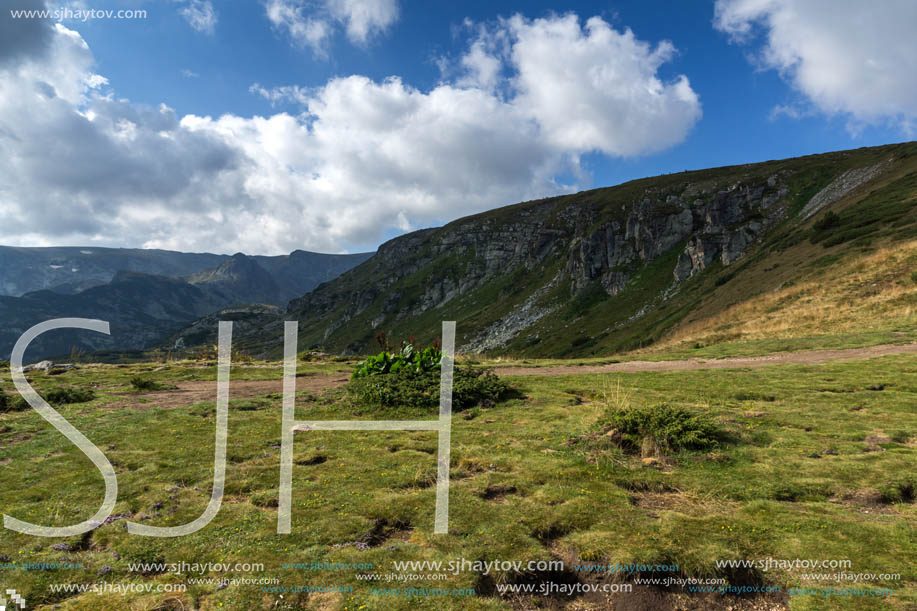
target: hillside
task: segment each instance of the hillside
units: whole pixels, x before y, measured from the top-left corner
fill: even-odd
[[[509,206],[396,238],[382,245],[372,259],[290,303],[283,318],[300,321],[301,346],[355,354],[376,349],[376,334],[433,340],[442,320],[458,320],[460,350],[529,357],[598,355],[676,342],[737,341],[772,338],[769,330],[750,331],[765,307],[774,315],[797,302],[802,287],[825,297],[826,311],[842,305],[853,325],[835,329],[825,325],[794,323],[784,337],[808,336],[801,346],[817,345],[819,336],[868,332],[870,342],[891,340],[912,322],[916,285],[912,280],[913,257],[897,257],[917,236],[917,142],[660,176],[596,190]],[[895,273],[885,274],[877,289],[833,289],[818,279],[846,274],[840,270],[868,268],[874,257],[896,257]],[[265,322],[239,341],[258,352],[280,354],[280,320]],[[879,319],[866,316],[878,301],[888,302]],[[738,307],[751,299],[770,305]],[[723,322],[724,315],[748,318]]]

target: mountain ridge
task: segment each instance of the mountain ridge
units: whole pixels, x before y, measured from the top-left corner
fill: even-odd
[[[0,246],[0,295],[17,297],[38,290],[47,289],[66,294],[73,294],[85,289],[109,283],[116,273],[123,270],[176,278],[189,277],[212,270],[231,260],[233,256],[208,253],[189,253],[169,250],[96,247],[28,247]],[[328,254],[295,250],[287,255],[245,255],[262,267],[276,282],[282,275],[284,288],[278,300],[284,303],[294,296],[298,296],[371,256],[374,253]]]
[[[60,258],[74,250],[83,257],[75,260],[91,263],[86,274],[73,285],[80,290],[61,291],[58,285],[30,291],[20,296],[0,296],[0,316],[5,323],[0,330],[0,358],[5,359],[22,333],[35,324],[54,318],[79,317],[105,320],[111,323],[111,336],[82,331],[57,331],[40,336],[30,346],[27,357],[32,359],[69,354],[74,349],[81,352],[144,350],[198,319],[225,308],[259,304],[262,310],[271,311],[285,304],[291,296],[300,294],[368,257],[368,253],[353,255],[326,255],[301,251],[276,257],[252,257],[239,253],[230,257],[218,256],[219,265],[187,275],[185,265],[213,264],[211,256],[161,251],[155,251],[151,256],[167,255],[166,260],[157,262],[134,258],[136,251],[107,253],[78,248],[48,249],[58,262],[74,265],[73,261]],[[127,260],[136,266],[151,266],[182,274],[170,276],[125,269],[111,270],[114,266]],[[40,258],[29,263],[24,269],[53,265]],[[12,264],[5,269],[6,278],[17,278],[17,272]],[[13,249],[22,254],[29,254],[29,249]],[[280,277],[286,283],[282,287],[274,277]],[[42,281],[56,276],[45,276]]]

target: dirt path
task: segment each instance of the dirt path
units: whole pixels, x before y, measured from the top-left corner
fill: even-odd
[[[834,350],[817,350],[771,354],[762,356],[715,359],[696,359],[661,361],[633,361],[601,365],[533,367],[496,367],[495,372],[499,375],[512,375],[525,376],[530,375],[553,376],[596,373],[628,373],[662,371],[674,371],[752,367],[786,364],[817,364],[833,361],[844,361],[857,360],[897,354],[917,354],[917,344],[905,344],[903,345],[879,345],[862,348]]]
[[[154,406],[165,409],[187,406],[200,401],[216,401],[217,383],[214,379],[208,381],[182,381],[174,383],[179,389],[150,392],[141,394],[129,393],[122,394],[128,402],[128,407],[144,409]],[[231,380],[229,386],[230,399],[258,397],[271,393],[283,393],[283,379],[263,380]],[[296,391],[319,392],[328,388],[338,387],[346,383],[349,378],[348,374],[337,373],[331,374],[297,377]],[[124,407],[124,403],[118,403],[116,407]]]

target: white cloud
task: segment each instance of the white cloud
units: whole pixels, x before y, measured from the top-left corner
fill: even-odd
[[[330,41],[334,34],[336,22],[342,24],[351,43],[365,46],[373,36],[384,32],[397,20],[399,13],[397,0],[324,0],[318,5],[307,4],[305,0],[267,0],[265,5],[267,18],[275,27],[286,32],[296,46],[311,48],[315,56],[321,58],[327,57]],[[307,13],[307,7],[312,11]]]
[[[913,32],[917,23],[917,3],[912,0],[886,0],[870,3],[857,0],[717,0],[713,24],[742,44],[752,44],[760,31],[766,39],[756,58],[762,67],[777,70],[819,111],[831,115],[845,115],[854,122],[892,122],[907,131],[917,117],[917,39]]]
[[[516,15],[507,24],[514,39],[510,56],[518,74],[513,79],[519,94],[515,101],[539,123],[547,139],[558,149],[583,152],[596,150],[613,155],[637,155],[660,150],[682,141],[701,114],[698,97],[683,74],[671,83],[663,83],[657,76],[657,69],[674,55],[675,50],[670,42],[664,41],[655,47],[638,40],[629,29],[619,33],[598,17],[589,18],[583,31],[575,14],[559,18],[541,19],[530,22]]]
[[[274,26],[287,32],[294,44],[300,47],[310,47],[316,56],[324,58],[327,54],[327,45],[332,32],[332,25],[323,19],[303,15],[303,8],[297,0],[269,0],[266,4],[266,13],[269,20]]]
[[[326,5],[331,15],[345,25],[348,37],[353,42],[357,44],[365,44],[372,35],[383,32],[397,20],[399,13],[397,0],[326,0]]]
[[[186,78],[198,78],[199,74],[189,69],[183,69],[181,72],[182,76]]]
[[[459,86],[472,87],[479,87],[486,90],[493,90],[499,84],[503,63],[500,59],[488,51],[487,43],[480,39],[472,43],[469,50],[461,59],[461,68],[465,71],[458,81]],[[448,72],[448,60],[441,58],[446,63],[440,64],[440,72]]]
[[[622,156],[644,154],[678,143],[700,117],[699,101],[684,77],[662,83],[655,71],[674,51],[667,42],[653,47],[595,18],[582,27],[574,16],[529,21],[518,16],[478,30],[465,55],[453,60],[457,77],[422,91],[394,76],[381,82],[357,75],[335,78],[318,87],[252,85],[251,92],[274,102],[298,105],[298,114],[281,112],[262,117],[176,115],[169,107],[149,108],[118,99],[109,85],[94,76],[92,55],[79,34],[58,25],[47,53],[0,74],[0,157],[6,161],[0,176],[0,243],[99,243],[227,252],[278,253],[299,248],[331,252],[373,245],[388,232],[430,225],[496,206],[586,187],[589,179],[579,165],[580,155],[593,151]]]
[[[298,86],[286,86],[276,87],[269,90],[265,88],[258,83],[249,86],[249,92],[255,94],[259,95],[270,101],[273,107],[282,102],[304,105],[308,104],[310,97],[309,89]]]
[[[189,4],[180,9],[180,14],[186,19],[193,29],[199,32],[212,35],[214,33],[216,24],[218,20],[217,14],[210,0],[190,0]]]

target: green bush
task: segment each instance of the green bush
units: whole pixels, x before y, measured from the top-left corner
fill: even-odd
[[[94,399],[96,395],[94,391],[90,389],[68,388],[56,388],[48,391],[38,393],[44,398],[46,402],[52,405],[59,405],[86,402]],[[0,391],[0,413],[24,411],[30,409],[30,405],[20,395],[8,395]]]
[[[404,368],[388,375],[367,375],[359,377],[353,377],[347,388],[348,394],[359,402],[379,407],[413,407],[429,409],[437,409],[439,405],[440,375],[438,371],[417,371],[410,368]],[[475,368],[468,365],[455,368],[453,380],[453,396],[452,407],[455,412],[476,407],[490,407],[511,394],[512,389],[491,370]]]
[[[146,379],[140,376],[135,376],[131,378],[130,382],[133,387],[138,390],[152,390],[156,388],[157,384],[154,380]]]
[[[69,404],[87,402],[95,398],[95,392],[91,389],[69,388],[55,388],[41,394],[49,404],[53,405],[60,404]]]
[[[897,481],[888,482],[878,488],[881,500],[886,503],[909,503],[914,501],[917,494],[917,479],[909,478],[904,478]]]
[[[352,379],[409,371],[420,373],[436,371],[438,373],[441,363],[442,351],[433,345],[424,349],[417,349],[412,343],[404,342],[400,353],[392,353],[384,351],[359,363],[352,375]]]
[[[649,442],[662,451],[697,450],[705,450],[717,445],[721,432],[715,421],[707,415],[664,403],[651,407],[635,407],[613,410],[609,413],[608,424],[618,431],[626,445],[631,448],[645,448]]]
[[[813,224],[813,229],[818,232],[822,232],[827,230],[840,224],[841,220],[841,217],[833,211],[829,211]]]
[[[0,413],[5,412],[18,412],[30,409],[30,405],[19,395],[8,395],[0,391]]]

